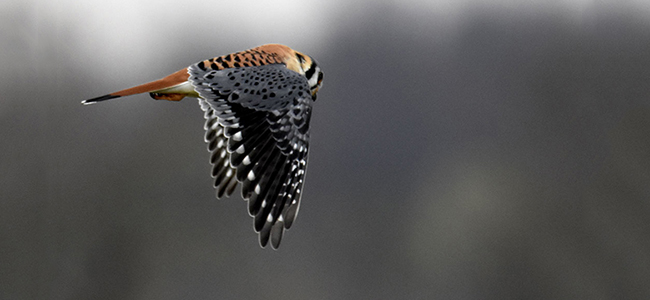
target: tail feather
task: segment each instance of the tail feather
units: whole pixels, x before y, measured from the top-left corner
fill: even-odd
[[[187,82],[189,75],[186,67],[176,72],[161,79],[116,92],[82,101],[82,104],[86,105],[98,102],[141,93],[155,93],[151,95],[156,99],[161,99],[177,101],[190,94],[195,93],[193,90],[186,90],[172,89],[173,87],[181,85],[186,82]],[[164,93],[168,90],[171,93]]]
[[[107,100],[122,97],[120,96],[109,94],[101,96],[90,99],[84,100],[83,99],[82,104],[87,105],[94,104],[94,103]]]

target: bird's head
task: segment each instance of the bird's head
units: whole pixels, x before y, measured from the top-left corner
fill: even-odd
[[[294,50],[286,46],[278,44],[266,44],[253,49],[260,51],[263,53],[270,53],[279,58],[280,61],[285,64],[287,68],[300,74],[306,77],[310,88],[310,92],[313,100],[316,100],[316,95],[321,86],[322,86],[323,74],[320,68],[315,60],[309,56]]]
[[[310,87],[310,91],[313,99],[316,100],[317,93],[322,85],[323,77],[323,73],[317,63],[314,59],[299,52],[296,52],[296,58],[298,61],[300,68],[300,73],[304,75],[307,79]]]

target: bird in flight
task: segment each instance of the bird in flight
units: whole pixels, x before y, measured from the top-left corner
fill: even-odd
[[[84,101],[84,105],[141,93],[149,93],[152,98],[159,100],[179,101],[185,97],[196,97],[205,115],[205,140],[211,153],[212,174],[217,198],[231,195],[240,182],[243,199],[248,200],[248,212],[254,219],[254,228],[259,234],[260,246],[265,247],[270,240],[273,249],[279,248],[284,231],[292,226],[299,209],[308,156],[309,128],[312,107],[323,79],[323,73],[314,59],[283,45],[269,44],[247,50],[201,61],[158,80]]]

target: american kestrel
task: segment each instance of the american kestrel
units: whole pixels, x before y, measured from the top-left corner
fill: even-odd
[[[312,106],[323,79],[323,74],[314,59],[283,45],[270,44],[243,51],[201,61],[158,80],[84,101],[83,105],[140,93],[150,93],[152,99],[178,101],[186,97],[196,97],[205,113],[205,140],[211,153],[212,174],[217,198],[231,195],[239,182],[243,198],[248,201],[248,213],[254,217],[254,229],[259,233],[260,246],[265,247],[269,241],[275,250],[279,247],[284,230],[291,227],[298,212],[303,187],[308,155],[309,127]]]

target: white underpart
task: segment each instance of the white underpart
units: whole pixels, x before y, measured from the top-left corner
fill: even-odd
[[[310,87],[314,87],[317,86],[318,82],[318,75],[320,72],[320,67],[318,66],[316,66],[315,71],[311,78],[309,78],[308,82]]]

